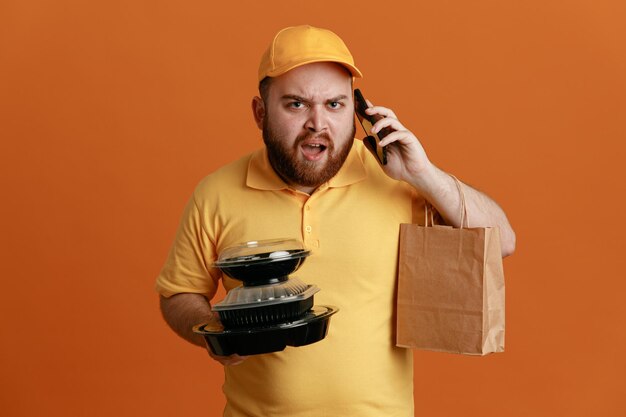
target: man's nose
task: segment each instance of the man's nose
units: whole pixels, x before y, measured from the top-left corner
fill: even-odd
[[[324,109],[316,105],[312,106],[307,115],[308,116],[304,126],[308,131],[317,133],[324,131],[327,127],[327,121]]]

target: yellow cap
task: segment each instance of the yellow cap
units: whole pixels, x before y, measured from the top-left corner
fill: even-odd
[[[258,72],[259,82],[266,77],[276,77],[299,66],[316,62],[336,62],[346,67],[354,77],[362,77],[361,73],[354,65],[353,57],[345,44],[336,34],[329,30],[303,25],[304,26],[288,27],[278,32],[262,57]]]

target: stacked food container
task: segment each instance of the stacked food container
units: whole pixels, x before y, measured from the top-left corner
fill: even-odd
[[[299,241],[290,239],[276,239],[247,242],[228,248],[221,252],[214,266],[230,277],[242,281],[244,285],[232,289],[222,301],[213,306],[213,311],[218,313],[221,323],[216,321],[195,326],[193,331],[204,336],[208,346],[214,354],[226,356],[231,354],[250,355],[281,351],[287,346],[302,346],[321,341],[327,334],[330,323],[330,316],[339,310],[334,306],[313,306],[314,294],[321,290],[315,285],[308,285],[297,278],[289,276],[298,269],[310,254]]]

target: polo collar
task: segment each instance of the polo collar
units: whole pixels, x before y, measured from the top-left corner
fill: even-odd
[[[251,188],[262,190],[280,190],[289,188],[287,184],[276,174],[269,161],[266,148],[258,150],[252,154],[249,160],[246,183]],[[367,178],[367,174],[362,160],[355,148],[358,146],[355,142],[345,162],[336,175],[326,183],[318,188],[330,188],[347,186],[361,181]]]

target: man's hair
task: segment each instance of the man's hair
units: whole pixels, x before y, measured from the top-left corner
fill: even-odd
[[[260,81],[259,86],[259,93],[264,103],[267,103],[267,101],[269,93],[269,87],[272,81],[271,77],[267,76]]]

